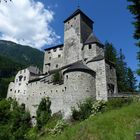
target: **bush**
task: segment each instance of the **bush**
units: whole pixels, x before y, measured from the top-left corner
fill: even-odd
[[[39,131],[46,123],[47,123],[51,116],[51,109],[50,111],[51,102],[48,97],[46,100],[44,97],[41,101],[37,110],[37,127]]]
[[[81,103],[78,104],[78,111],[76,108],[72,108],[72,116],[74,120],[81,120],[79,121],[87,119],[91,114],[93,101],[92,99],[87,99],[85,102]]]
[[[110,99],[107,103],[106,101],[106,105],[105,110],[116,109],[121,107],[125,105],[128,105],[133,102],[133,98],[129,97],[126,97],[122,98],[118,98]]]
[[[61,134],[64,129],[67,125],[67,123],[63,120],[59,120],[56,125],[53,129],[50,129],[50,134],[53,135]]]
[[[92,106],[92,113],[91,111],[92,115],[95,115],[100,112],[101,113],[102,113],[106,105],[106,102],[102,100],[100,101],[96,101]]]
[[[3,130],[0,133],[0,139],[3,140],[25,140],[26,138],[25,136],[30,127],[30,115],[28,111],[27,113],[24,107],[23,109],[23,106],[18,104],[16,101],[12,100],[4,100],[4,99],[0,101],[0,130]]]
[[[53,78],[52,80],[54,84],[58,84],[62,83],[62,74],[61,73],[57,71],[58,72],[54,73]]]

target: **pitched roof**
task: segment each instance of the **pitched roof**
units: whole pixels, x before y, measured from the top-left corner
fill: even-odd
[[[79,61],[73,64],[69,67],[68,67],[66,71],[64,71],[64,73],[74,71],[80,71],[89,72],[95,75],[95,72],[91,69],[82,63],[82,61]]]
[[[97,56],[88,61],[87,63],[98,61],[105,59],[104,58],[104,56],[100,55]]]
[[[101,45],[103,45],[96,36],[95,36],[92,32],[84,43],[86,46],[86,44],[97,43]]]
[[[79,14],[80,14],[86,18],[91,22],[93,23],[93,21],[85,14],[79,9],[77,9],[74,13],[67,18],[64,22],[65,23],[69,20],[73,18],[75,16]]]
[[[30,66],[26,69],[28,69],[30,73],[34,74],[38,74],[36,75],[41,74],[41,72],[38,67],[34,66]]]
[[[44,49],[46,51],[53,49],[59,48],[64,46],[62,45],[64,44],[60,44],[58,45]]]

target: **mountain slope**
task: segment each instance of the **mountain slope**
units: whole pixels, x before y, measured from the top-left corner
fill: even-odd
[[[36,49],[32,48],[28,46],[24,46],[19,44],[13,43],[15,42],[0,40],[0,55],[9,58],[14,61],[21,64],[28,66],[29,65],[36,65],[42,69],[43,64],[44,54],[43,52]]]
[[[0,96],[1,98],[5,98],[6,96],[7,91],[9,83],[13,80],[15,75],[16,75],[17,71],[25,67],[24,65],[18,63],[13,61],[10,59],[3,56],[0,56]]]
[[[7,91],[9,83],[14,80],[14,77],[19,70],[29,66],[29,65],[33,65],[38,66],[41,70],[42,68],[44,56],[44,54],[43,52],[36,49],[32,48],[28,46],[24,46],[19,44],[17,44],[13,42],[0,40],[0,98],[5,98],[7,94]]]

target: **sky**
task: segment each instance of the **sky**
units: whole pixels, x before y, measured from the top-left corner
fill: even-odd
[[[124,54],[128,65],[130,67],[135,71],[137,68],[136,51],[137,53],[138,49],[135,45],[136,40],[133,39],[134,28],[132,24],[133,20],[133,17],[127,8],[128,4],[127,0],[105,0],[107,1],[101,0],[13,0],[13,2],[4,3],[0,4],[0,39],[9,40],[25,45],[29,45],[38,49],[42,50],[49,47],[53,46],[57,44],[63,43],[64,27],[63,21],[69,16],[76,10],[79,2],[81,10],[86,14],[95,22],[93,31],[102,43],[105,43],[106,40],[113,44],[118,51],[121,47]],[[140,77],[136,78],[140,81]]]

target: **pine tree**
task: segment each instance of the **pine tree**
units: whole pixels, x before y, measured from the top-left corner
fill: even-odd
[[[139,41],[135,44],[140,48],[140,0],[129,0],[127,1],[132,3],[128,6],[128,8],[130,11],[134,16],[135,22],[134,20],[133,24],[135,28],[134,34],[134,38],[138,40]],[[139,76],[140,74],[140,51],[138,51],[137,56],[137,58],[139,62],[138,67],[139,67],[137,72]]]
[[[116,68],[117,78],[118,88],[119,92],[126,92],[128,88],[127,85],[127,65],[125,61],[125,56],[123,54],[121,48],[117,59]]]
[[[137,85],[136,87],[136,83],[137,81],[135,75],[134,77],[134,72],[130,69],[132,68],[128,68],[127,71],[127,81],[128,91],[134,92],[135,90],[136,92]]]
[[[117,52],[115,48],[114,49],[113,44],[106,41],[105,44],[105,58],[110,61],[114,63],[115,64],[116,64],[117,58]]]

